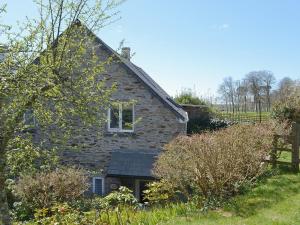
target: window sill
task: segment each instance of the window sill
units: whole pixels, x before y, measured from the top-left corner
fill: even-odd
[[[134,130],[126,130],[114,129],[110,128],[106,131],[112,133],[134,133]]]
[[[104,134],[104,136],[111,136],[126,137],[135,137],[137,134],[133,131],[124,131],[126,132],[122,131],[106,131]]]

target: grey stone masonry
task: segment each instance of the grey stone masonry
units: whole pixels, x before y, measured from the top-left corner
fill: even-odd
[[[103,133],[100,137],[91,131],[81,134],[84,136],[85,146],[79,151],[65,151],[63,154],[63,161],[67,163],[72,163],[79,164],[87,168],[95,171],[100,175],[105,176],[106,171],[110,157],[112,151],[125,149],[136,150],[161,150],[164,145],[179,135],[185,135],[186,131],[187,121],[182,120],[163,100],[140,79],[136,75],[131,69],[122,62],[118,61],[112,63],[107,67],[105,75],[107,79],[107,85],[111,85],[114,81],[117,85],[117,89],[113,94],[112,99],[126,102],[134,100],[134,112],[135,122],[133,132],[109,132],[106,123],[103,129]],[[113,54],[103,45],[99,44],[99,41],[95,40],[92,44],[97,48],[97,54],[103,60],[105,60]]]

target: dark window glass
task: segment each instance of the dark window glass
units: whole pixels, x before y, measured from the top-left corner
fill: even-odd
[[[125,130],[132,130],[133,128],[133,108],[132,104],[124,104],[122,108],[122,129]]]
[[[96,178],[95,177],[94,186],[95,184],[94,190],[95,194],[102,195],[102,179]]]
[[[110,113],[110,128],[119,128],[119,107],[117,106],[113,106],[112,108],[111,106]]]

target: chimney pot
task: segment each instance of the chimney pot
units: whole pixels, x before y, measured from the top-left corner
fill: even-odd
[[[129,60],[130,60],[130,47],[123,47],[121,52],[121,56],[126,59]]]

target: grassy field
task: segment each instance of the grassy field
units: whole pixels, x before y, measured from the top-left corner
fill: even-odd
[[[176,217],[168,222],[162,224],[176,225],[181,224],[190,224],[194,225],[198,224],[217,225],[295,225],[300,224],[300,174],[290,174],[286,173],[284,174],[276,175],[244,195],[236,197],[222,209],[211,211],[205,214],[201,213],[194,213],[186,217]]]
[[[234,122],[255,122],[266,121],[270,119],[270,113],[268,112],[262,112],[260,116],[257,112],[234,112],[236,113],[228,112],[218,112],[216,117]]]

